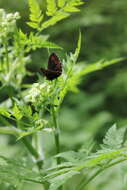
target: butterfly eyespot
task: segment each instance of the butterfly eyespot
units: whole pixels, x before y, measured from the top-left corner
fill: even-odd
[[[60,76],[62,73],[62,65],[59,59],[55,53],[52,53],[49,57],[48,63],[48,67],[47,69],[41,68],[41,71],[48,81],[49,80],[53,80]]]

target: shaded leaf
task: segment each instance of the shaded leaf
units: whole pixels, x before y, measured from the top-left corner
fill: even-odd
[[[100,146],[103,148],[116,149],[121,148],[124,138],[124,136],[126,128],[117,129],[116,124],[114,124],[108,131],[106,134],[105,138],[103,140],[104,145]]]
[[[49,190],[56,190],[57,189],[62,185],[73,176],[79,174],[79,172],[75,171],[71,170],[73,171],[70,171],[68,172],[53,178],[50,180],[51,186],[50,184]]]

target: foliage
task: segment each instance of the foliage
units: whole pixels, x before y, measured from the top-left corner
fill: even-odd
[[[67,53],[61,61],[62,65],[62,74],[59,78],[52,81],[46,80],[39,72],[33,73],[27,70],[28,63],[32,61],[34,52],[38,56],[37,51],[41,48],[62,50],[64,55],[62,47],[48,40],[50,32],[51,26],[58,27],[57,32],[71,31],[73,27],[71,23],[79,23],[78,26],[89,26],[101,24],[108,24],[112,21],[101,14],[101,8],[95,11],[88,12],[88,21],[84,21],[84,13],[87,7],[84,7],[80,14],[72,17],[66,21],[65,27],[61,27],[64,22],[58,23],[60,21],[80,11],[79,6],[84,4],[84,1],[78,0],[46,0],[46,5],[44,9],[39,1],[35,0],[29,0],[28,3],[30,12],[28,26],[35,30],[27,32],[16,25],[16,21],[20,18],[19,13],[7,14],[2,8],[0,11],[0,41],[1,45],[0,54],[0,93],[2,98],[0,101],[0,134],[6,134],[15,136],[17,144],[22,142],[24,145],[19,146],[16,154],[9,158],[1,154],[0,159],[0,180],[2,188],[27,189],[26,183],[32,188],[33,184],[40,185],[38,189],[55,190],[63,188],[67,189],[80,190],[86,188],[91,189],[92,180],[107,169],[119,164],[127,160],[126,147],[126,125],[118,129],[115,124],[110,128],[103,139],[103,145],[97,139],[97,135],[103,135],[103,124],[109,126],[112,121],[114,122],[113,115],[103,108],[103,104],[108,93],[110,94],[110,85],[114,91],[114,95],[119,96],[114,85],[123,85],[123,81],[126,81],[126,71],[124,79],[123,72],[116,77],[115,82],[109,82],[107,85],[109,89],[99,93],[90,95],[86,93],[82,94],[78,94],[80,85],[82,81],[88,82],[90,72],[93,76],[99,71],[103,73],[102,69],[109,66],[115,67],[114,64],[124,62],[124,59],[117,55],[121,58],[102,59],[103,56],[98,56],[100,60],[96,62],[96,56],[93,56],[93,64],[89,64],[83,61],[78,61],[80,52],[82,56],[81,41],[83,44],[84,38],[80,31],[75,52]],[[37,80],[33,82],[29,82],[29,77],[32,78],[36,75]],[[43,30],[49,29],[47,33],[42,35]],[[98,112],[99,105],[102,109],[101,112]],[[121,171],[123,171],[122,164],[120,164]],[[69,29],[66,24],[66,23],[69,23]],[[18,152],[23,152],[21,156]],[[71,184],[71,179],[75,183]],[[117,172],[113,169],[114,174]],[[55,36],[54,32],[51,36]],[[117,78],[121,78],[120,82]],[[68,104],[65,107],[64,103]],[[23,149],[26,147],[27,151]],[[67,99],[64,98],[68,95]],[[7,145],[8,149],[11,148]]]
[[[61,153],[55,156],[58,157],[62,158],[65,160],[63,163],[51,168],[44,169],[40,172],[33,170],[36,165],[32,163],[32,161],[27,163],[27,161],[23,162],[22,160],[14,160],[8,159],[2,156],[1,155],[1,160],[2,158],[4,162],[1,166],[0,174],[2,183],[4,181],[9,183],[13,185],[17,185],[22,181],[26,181],[36,183],[40,183],[44,184],[48,181],[50,185],[49,189],[51,189],[55,190],[62,185],[73,176],[75,175],[79,175],[79,174],[83,176],[83,181],[82,179],[78,188],[81,189],[89,182],[89,179],[93,179],[96,175],[96,174],[100,173],[107,168],[111,167],[119,163],[127,160],[127,156],[125,142],[124,144],[122,143],[124,139],[116,128],[116,126],[112,126],[107,133],[104,139],[104,143],[103,149],[100,150],[96,153],[89,152],[89,154],[86,154],[82,152],[75,152],[73,151]],[[108,144],[113,141],[111,140],[113,139],[115,143],[117,145],[112,148],[112,147],[111,143],[110,143],[111,147],[110,150],[106,148],[106,152],[104,147],[106,143]],[[121,139],[121,147],[118,148],[117,143],[118,145],[120,141],[119,139]],[[114,136],[114,131],[115,129],[116,138],[112,138]],[[10,176],[10,169],[13,169],[13,174],[12,172]],[[88,175],[89,177],[88,178],[84,177],[84,175]],[[91,175],[90,176],[87,174],[91,173]],[[4,171],[4,176],[3,174]]]
[[[58,8],[55,0],[47,0],[47,9],[46,13],[50,18],[47,20],[43,22],[42,23],[43,16],[42,14],[38,3],[37,0],[29,0],[29,5],[31,13],[30,18],[30,22],[28,22],[28,25],[35,29],[38,29],[36,30],[41,31],[52,25],[56,24],[57,22],[70,16],[69,12],[75,12],[79,11],[79,9],[75,7],[83,4],[83,1],[81,0],[74,0],[66,1],[68,0],[60,1],[58,0],[58,6],[61,8]]]

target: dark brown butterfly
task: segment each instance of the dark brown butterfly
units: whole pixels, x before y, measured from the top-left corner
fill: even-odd
[[[62,73],[62,65],[59,59],[55,53],[52,53],[49,58],[48,63],[48,67],[47,69],[41,68],[41,72],[45,75],[43,76],[46,76],[47,80],[53,80],[60,76]]]

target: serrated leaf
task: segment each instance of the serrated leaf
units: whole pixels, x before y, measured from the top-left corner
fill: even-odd
[[[75,60],[76,61],[79,55],[81,47],[81,32],[79,32],[79,36],[78,40],[77,47],[74,54]]]
[[[16,104],[15,104],[12,110],[12,113],[14,117],[18,120],[20,120],[23,116],[21,112],[21,111]]]
[[[33,22],[27,22],[27,24],[31,27],[35,29],[38,28],[38,24]]]
[[[42,22],[44,15],[43,15],[38,2],[36,1],[38,0],[29,0],[30,14],[29,18],[31,22],[27,22],[28,25],[33,28],[39,30],[40,24]]]
[[[33,117],[33,121],[34,119],[35,121],[39,119],[39,116],[37,112],[35,112],[32,117]]]
[[[57,49],[61,49],[63,48],[54,43],[47,41],[46,41],[41,43],[41,47],[48,48]]]
[[[66,7],[62,9],[66,12],[79,12],[81,10],[75,7],[66,6]]]
[[[127,156],[126,149],[119,149],[117,150],[109,150],[106,152],[101,151],[100,153],[100,151],[88,157],[88,161],[87,159],[85,163],[84,161],[84,164],[82,164],[76,168],[74,169],[77,169],[79,171],[83,169],[84,168],[95,167],[100,164],[106,162],[104,161],[109,161],[109,159],[111,160],[115,160],[119,158],[119,159],[121,158],[122,160],[124,156],[127,160]]]
[[[73,176],[81,173],[78,172],[76,171],[71,170],[73,171],[70,171],[68,172],[53,178],[50,180],[51,186],[50,184],[49,190],[56,190],[68,180]]]
[[[89,65],[85,66],[83,70],[82,68],[82,74],[85,75],[92,72],[103,69],[103,68],[111,65],[119,62],[125,60],[122,58],[116,58],[118,59],[113,59],[108,61],[107,59],[107,61],[101,60],[96,63]]]
[[[66,4],[63,8],[64,11],[67,12],[79,12],[80,10],[75,6],[78,6],[84,4],[84,2],[80,0],[67,0]]]
[[[67,2],[67,7],[68,5],[73,6],[77,6],[81,5],[85,3],[83,0],[66,0]]]
[[[102,148],[116,149],[121,148],[124,138],[124,135],[126,128],[117,129],[116,124],[114,124],[108,131],[106,134],[104,140],[103,138],[104,147],[102,144]]]
[[[36,23],[39,22],[41,22],[43,19],[44,15],[39,16],[37,21],[37,17],[36,19],[33,15],[30,15],[30,20]]]
[[[64,6],[66,1],[67,0],[58,0],[58,5],[60,8]]]
[[[48,16],[52,16],[56,13],[57,9],[56,2],[55,0],[47,0],[47,9],[46,13]]]
[[[50,48],[59,49],[63,49],[61,47],[54,43],[47,41],[46,42],[47,38],[46,37],[41,35],[37,36],[36,35],[34,36],[32,32],[29,37],[29,38],[26,43],[27,43],[27,47],[26,50],[28,53],[31,49],[34,50],[38,48]]]
[[[8,112],[6,108],[2,107],[0,107],[0,114],[8,118],[10,118],[11,114]]]
[[[66,152],[60,153],[55,156],[55,157],[59,157],[63,158],[71,163],[79,163],[79,162],[84,160],[85,156],[85,154],[81,152],[68,151]]]
[[[32,115],[32,111],[31,107],[26,105],[27,106],[23,105],[25,106],[20,106],[21,112],[24,116],[29,117],[33,116]]]
[[[18,32],[20,37],[21,37],[22,40],[26,40],[27,39],[27,35],[23,33],[24,32],[20,29]]]
[[[60,21],[61,20],[68,17],[69,16],[71,15],[69,13],[61,12],[63,11],[59,12],[56,12],[55,16],[54,16],[47,21],[44,22],[41,26],[41,30],[48,28],[48,27],[53,25]]]
[[[15,186],[23,181],[30,181],[34,180],[39,182],[40,180],[41,182],[40,174],[36,171],[32,169],[35,167],[35,163],[30,161],[31,160],[15,159],[13,156],[13,159],[10,159],[0,155],[0,182],[3,183],[3,182],[11,184]]]
[[[38,2],[36,1],[38,0],[29,0],[28,3],[29,1],[30,13],[31,11],[30,17],[31,21],[36,22],[38,22],[39,17],[40,19],[41,14],[41,10]]]

